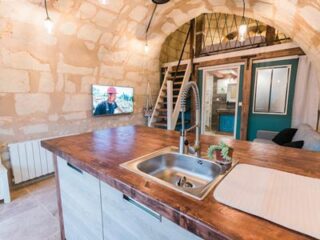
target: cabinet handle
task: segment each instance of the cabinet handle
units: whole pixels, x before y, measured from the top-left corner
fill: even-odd
[[[129,203],[137,207],[145,212],[155,218],[161,222],[161,215],[157,213],[149,208],[136,201],[129,197],[125,195],[123,195],[123,199],[127,201]]]
[[[67,165],[74,170],[80,173],[81,174],[83,174],[82,170],[81,170],[68,162]]]

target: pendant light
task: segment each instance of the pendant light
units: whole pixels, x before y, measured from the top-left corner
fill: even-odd
[[[238,38],[240,42],[244,42],[246,40],[247,34],[247,29],[248,29],[245,18],[245,11],[246,7],[245,4],[245,0],[243,0],[243,13],[242,17],[241,24],[239,27],[239,36]]]
[[[44,21],[44,25],[46,29],[49,34],[52,34],[53,30],[54,24],[50,17],[49,16],[48,10],[47,7],[47,0],[44,0],[46,15],[46,19]]]
[[[100,4],[105,5],[109,4],[109,0],[99,0]]]
[[[153,3],[158,4],[164,4],[170,1],[171,0],[152,0]]]

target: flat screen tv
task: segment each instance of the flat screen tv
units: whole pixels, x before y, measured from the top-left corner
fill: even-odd
[[[126,114],[133,113],[133,107],[134,103],[133,98],[133,88],[127,87],[110,86],[102,85],[92,85],[92,97],[93,99],[92,104],[93,104],[92,108],[92,112],[93,116],[102,116],[111,115]]]

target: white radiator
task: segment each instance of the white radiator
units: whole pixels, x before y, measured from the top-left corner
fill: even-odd
[[[39,177],[45,175],[49,174],[54,172],[53,158],[53,154],[41,147],[40,142],[42,140],[34,140],[30,141],[12,144],[9,145],[10,158],[13,171],[14,179],[15,184],[16,184]]]

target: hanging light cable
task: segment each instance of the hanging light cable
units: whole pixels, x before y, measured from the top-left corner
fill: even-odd
[[[44,25],[46,29],[49,34],[52,34],[53,30],[54,23],[53,22],[49,16],[47,5],[47,0],[44,0],[46,15],[46,19],[44,21]]]
[[[243,13],[242,17],[241,24],[239,27],[239,41],[242,42],[246,40],[247,32],[247,28],[248,28],[246,23],[245,16],[245,8],[246,10],[245,0],[243,0]]]
[[[156,3],[154,8],[148,24],[146,29],[145,36],[145,45],[144,49],[145,53],[148,53],[149,51],[148,36],[148,34],[152,21],[156,11],[158,4],[157,5]]]

